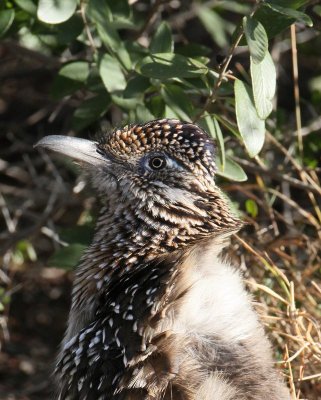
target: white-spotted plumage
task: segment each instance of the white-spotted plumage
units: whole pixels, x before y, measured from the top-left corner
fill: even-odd
[[[59,400],[97,399],[104,400],[263,400],[289,400],[289,394],[273,368],[269,344],[255,314],[238,270],[223,259],[222,251],[230,235],[243,225],[238,217],[232,213],[226,198],[219,190],[214,180],[216,170],[213,142],[203,130],[196,125],[172,119],[162,119],[139,125],[130,125],[102,137],[98,143],[63,137],[46,137],[38,145],[58,151],[86,163],[94,185],[102,197],[104,205],[98,219],[92,244],[85,253],[78,267],[74,284],[72,305],[66,334],[57,365]]]

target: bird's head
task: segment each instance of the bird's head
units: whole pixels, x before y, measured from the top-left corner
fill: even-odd
[[[214,144],[204,130],[194,124],[172,119],[161,119],[142,124],[131,125],[102,136],[97,142],[64,136],[48,136],[39,141],[36,146],[50,149],[68,156],[88,166],[95,187],[106,196],[116,193],[115,201],[126,204],[138,213],[143,219],[157,227],[162,226],[162,221],[166,222],[166,229],[170,229],[171,224],[174,226],[197,227],[205,231],[234,231],[240,226],[240,222],[230,211],[226,200],[214,182],[216,168],[215,163]]]

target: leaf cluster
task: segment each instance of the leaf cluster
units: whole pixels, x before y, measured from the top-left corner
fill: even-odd
[[[172,117],[201,124],[218,142],[218,174],[237,181],[246,180],[246,174],[225,149],[225,139],[232,135],[244,145],[250,157],[256,156],[263,147],[265,136],[265,122],[273,109],[273,99],[276,87],[276,74],[274,64],[268,49],[269,40],[297,21],[312,26],[312,20],[300,10],[308,3],[304,0],[260,1],[254,4],[245,2],[200,2],[195,5],[195,16],[210,36],[213,46],[230,48],[222,64],[213,63],[211,44],[201,45],[197,41],[177,39],[179,31],[175,23],[158,20],[154,27],[151,24],[163,6],[161,2],[156,2],[155,10],[149,10],[145,2],[142,12],[135,4],[130,5],[126,0],[90,0],[86,1],[68,0],[39,0],[38,4],[33,0],[6,1],[0,8],[0,35],[4,37],[16,35],[25,44],[43,52],[59,55],[62,63],[56,75],[52,88],[52,96],[58,101],[72,96],[79,100],[72,119],[72,127],[76,130],[84,129],[116,108],[121,116],[121,123],[142,122],[155,118]],[[247,45],[249,52],[250,69],[244,76],[236,76],[228,71],[231,56],[238,45]],[[233,11],[237,15],[235,24],[223,18],[225,11]]]

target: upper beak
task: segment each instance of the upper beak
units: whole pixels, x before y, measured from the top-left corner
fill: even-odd
[[[89,140],[66,136],[58,135],[50,135],[43,138],[34,145],[35,148],[38,147],[46,148],[70,157],[78,161],[97,166],[105,165],[109,161],[99,152],[98,148],[97,143]]]

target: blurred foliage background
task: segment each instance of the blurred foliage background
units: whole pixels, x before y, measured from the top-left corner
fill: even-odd
[[[233,239],[230,254],[242,268],[248,287],[257,302],[256,306],[273,342],[278,367],[289,385],[293,399],[321,399],[321,212],[320,208],[321,136],[321,6],[318,1],[296,0],[237,1],[167,0],[3,0],[0,4],[0,228],[0,254],[2,265],[0,272],[0,400],[49,399],[52,388],[50,377],[57,347],[64,331],[70,298],[70,286],[74,268],[83,250],[90,241],[98,205],[86,181],[73,163],[57,158],[54,163],[46,153],[33,150],[32,145],[46,134],[65,134],[94,138],[97,133],[131,123],[166,117],[197,122],[215,138],[217,146],[218,180],[249,224]]]

